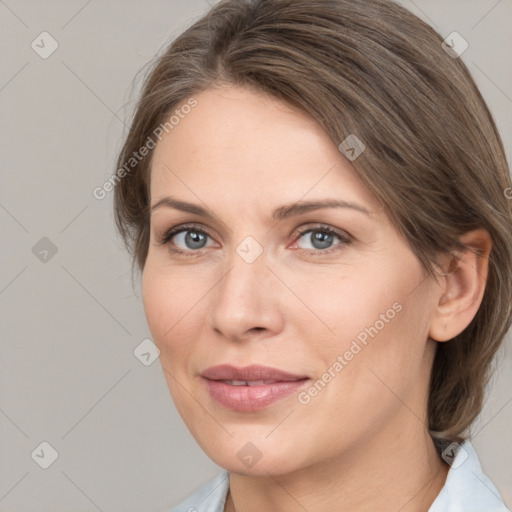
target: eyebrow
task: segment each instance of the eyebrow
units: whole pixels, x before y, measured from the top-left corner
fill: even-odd
[[[280,207],[276,209],[273,215],[274,220],[280,221],[290,217],[310,212],[315,210],[327,208],[346,208],[355,210],[369,216],[371,216],[370,212],[364,207],[358,204],[341,200],[324,200],[320,201],[302,201],[293,204]]]
[[[288,205],[281,206],[274,211],[273,215],[273,219],[277,221],[281,221],[291,217],[317,210],[327,208],[348,208],[359,212],[371,217],[371,213],[364,207],[358,204],[341,200],[322,200],[320,201],[302,201]],[[198,205],[179,200],[169,197],[164,197],[154,204],[151,208],[151,213],[164,206],[200,216],[212,220],[216,217],[206,209]]]

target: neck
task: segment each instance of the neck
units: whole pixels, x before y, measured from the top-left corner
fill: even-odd
[[[291,512],[301,508],[311,512],[318,512],[330,509],[357,512],[376,510],[383,512],[427,512],[444,485],[449,466],[442,461],[428,432],[424,432],[420,435],[407,435],[407,428],[401,436],[394,435],[383,443],[382,439],[362,442],[360,446],[322,463],[306,467],[292,473],[271,475],[267,477],[230,474],[230,488],[224,512],[258,512],[262,510],[272,510],[276,512]]]

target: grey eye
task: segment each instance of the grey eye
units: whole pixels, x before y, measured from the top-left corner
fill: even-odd
[[[209,235],[203,232],[189,229],[188,230],[184,230],[174,235],[174,244],[181,249],[197,250],[206,247],[208,241]]]
[[[329,248],[334,244],[335,240],[341,241],[340,237],[334,233],[329,232],[325,230],[317,229],[315,230],[310,230],[305,233],[303,233],[299,240],[299,247],[305,249],[310,249],[321,250]]]

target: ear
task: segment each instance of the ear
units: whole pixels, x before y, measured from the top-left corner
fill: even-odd
[[[446,272],[440,280],[441,288],[437,306],[430,326],[429,337],[436,341],[448,341],[462,332],[470,323],[475,316],[480,306],[484,294],[488,272],[489,255],[492,247],[491,237],[485,229],[477,229],[466,233],[458,239],[466,246],[466,250],[458,251],[446,258]]]

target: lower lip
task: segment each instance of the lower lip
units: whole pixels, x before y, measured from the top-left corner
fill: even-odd
[[[245,412],[259,411],[276,402],[283,399],[296,392],[310,380],[306,379],[296,381],[278,382],[271,384],[252,386],[238,386],[227,384],[221,381],[216,381],[205,379],[204,380],[211,397],[225,407],[236,411]]]

